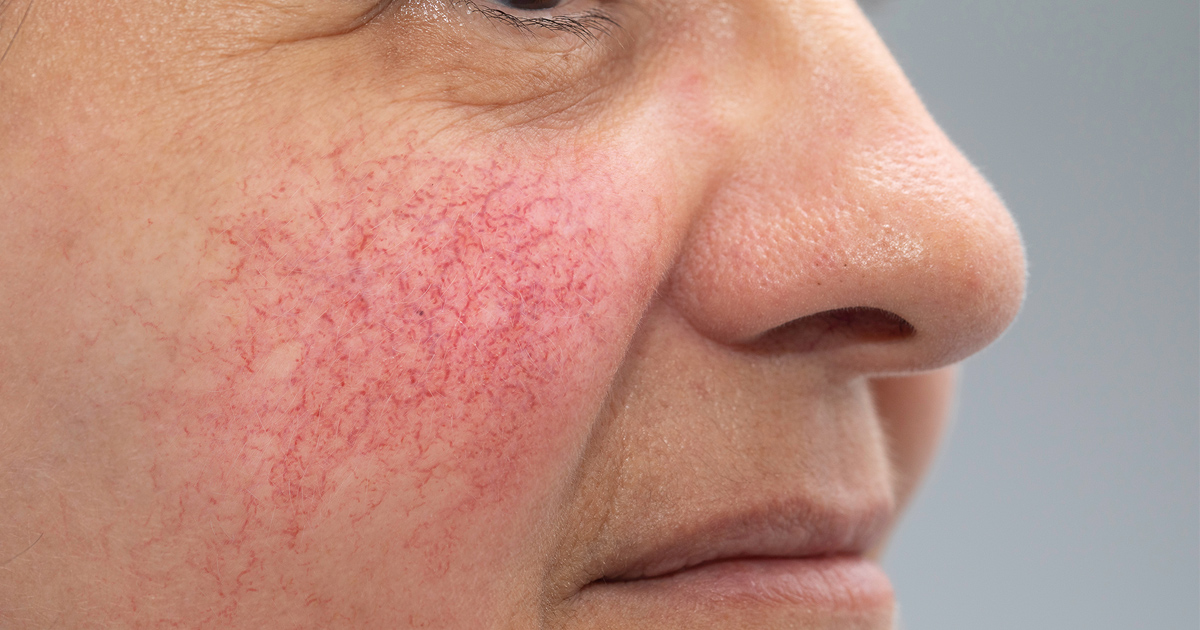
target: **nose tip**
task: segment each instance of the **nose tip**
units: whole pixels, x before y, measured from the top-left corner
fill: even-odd
[[[783,205],[779,188],[752,197],[749,190],[732,191],[702,218],[672,277],[670,296],[692,325],[707,336],[723,343],[790,351],[834,351],[837,358],[876,374],[931,369],[961,360],[996,339],[1016,315],[1024,294],[1024,258],[1017,231],[1004,207],[979,176],[964,164],[965,173],[950,171],[926,181],[866,180],[838,184],[839,195],[805,196]],[[774,198],[780,206],[763,200]]]
[[[867,373],[887,373],[931,369],[961,360],[994,340],[1013,320],[1024,296],[1024,251],[1010,214],[989,185],[938,128],[867,25],[868,36],[846,36],[820,47],[808,42],[805,50],[824,49],[822,59],[805,58],[771,89],[793,92],[782,100],[776,93],[761,100],[802,104],[757,118],[740,117],[730,135],[750,149],[732,151],[703,208],[697,210],[687,245],[671,277],[669,298],[698,331],[720,342],[781,351],[818,351]]]

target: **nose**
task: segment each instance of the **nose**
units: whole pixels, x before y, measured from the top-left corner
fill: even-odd
[[[729,46],[709,66],[713,119],[723,141],[702,207],[697,207],[682,254],[673,270],[666,296],[695,329],[718,342],[777,350],[817,352],[860,373],[885,374],[931,369],[958,361],[993,341],[1012,321],[1023,299],[1025,271],[1023,249],[1011,216],[988,184],[941,132],[855,3],[751,1],[772,6],[735,13],[726,41]]]

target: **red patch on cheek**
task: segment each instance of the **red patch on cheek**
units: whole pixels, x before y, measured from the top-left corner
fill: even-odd
[[[635,320],[628,316],[650,292],[643,251],[631,239],[631,218],[605,197],[615,188],[591,175],[570,176],[542,162],[476,164],[410,156],[352,165],[336,156],[320,163],[321,174],[299,162],[281,177],[248,180],[246,212],[226,217],[209,231],[208,255],[222,262],[221,274],[200,284],[202,310],[180,342],[180,362],[190,384],[167,393],[152,417],[161,437],[160,452],[181,455],[186,473],[159,483],[183,489],[177,525],[184,530],[210,518],[220,522],[225,545],[245,551],[245,572],[264,562],[263,554],[243,546],[267,538],[302,553],[315,543],[304,534],[322,522],[358,523],[385,501],[407,512],[389,514],[391,534],[407,549],[430,545],[430,565],[445,565],[453,521],[513,501],[559,470],[580,443]],[[175,462],[160,462],[160,472],[175,468]]]

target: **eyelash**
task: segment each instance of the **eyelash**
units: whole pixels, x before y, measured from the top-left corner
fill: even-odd
[[[513,27],[528,34],[541,30],[556,33],[563,33],[577,36],[586,43],[591,44],[603,37],[611,36],[622,27],[608,14],[600,9],[593,9],[579,14],[544,17],[529,17],[516,15],[497,8],[481,6],[472,0],[455,0],[466,7],[466,11],[478,13],[486,17]]]

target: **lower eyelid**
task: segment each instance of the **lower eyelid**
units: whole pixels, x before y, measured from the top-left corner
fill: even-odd
[[[515,6],[506,6],[507,9],[526,11],[551,11],[556,9],[560,9],[571,3],[571,0],[542,0],[540,1],[551,6],[536,8],[527,8]],[[502,4],[506,2],[511,5],[515,1],[519,2],[522,0],[490,0],[497,4]],[[535,4],[538,0],[534,0]]]
[[[543,33],[549,35],[572,35],[587,43],[592,43],[603,37],[611,36],[616,31],[620,29],[619,23],[609,14],[598,6],[592,6],[585,11],[578,11],[571,13],[526,16],[490,6],[494,2],[467,0],[449,0],[454,4],[462,5],[468,13],[476,13],[527,34]],[[584,3],[572,2],[566,6]]]
[[[555,22],[537,21],[523,26],[506,17],[466,11],[466,0],[395,0],[375,31],[386,55],[380,59],[390,71],[407,73],[405,83],[426,91],[422,96],[430,102],[473,108],[495,118],[499,126],[575,124],[598,106],[594,94],[614,89],[629,72],[635,33],[616,25],[615,18],[629,18],[624,0],[583,0],[577,4],[586,11]],[[484,0],[475,0],[477,6],[486,7]],[[428,76],[428,82],[414,79]]]

